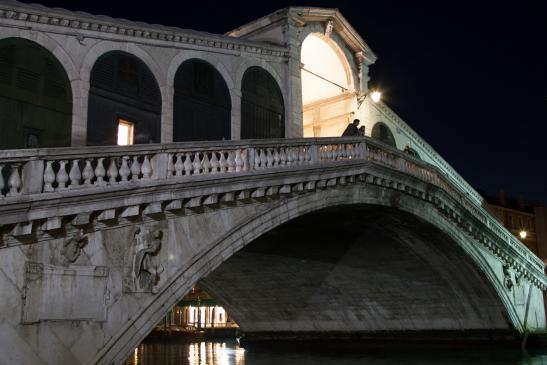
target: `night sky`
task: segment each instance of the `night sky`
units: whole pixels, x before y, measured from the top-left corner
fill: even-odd
[[[391,107],[449,162],[472,185],[494,195],[502,187],[510,197],[521,195],[529,201],[547,202],[547,4],[544,0],[530,1],[445,1],[429,2],[407,1],[256,1],[253,6],[249,1],[195,2],[158,0],[151,2],[38,0],[44,5],[147,22],[217,33],[223,33],[281,8],[293,5],[338,8],[380,58],[371,69],[372,85],[382,89],[384,101]]]

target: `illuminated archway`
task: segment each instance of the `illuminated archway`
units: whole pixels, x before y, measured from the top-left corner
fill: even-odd
[[[318,33],[310,33],[302,43],[301,54],[302,98],[304,137],[311,137],[340,136],[351,119],[351,113],[354,109],[355,97],[351,68],[341,50],[332,39]]]

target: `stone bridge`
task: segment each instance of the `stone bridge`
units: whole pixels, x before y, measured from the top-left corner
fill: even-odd
[[[79,147],[1,151],[0,164],[0,364],[120,364],[162,318],[198,281],[225,305],[249,338],[296,336],[372,336],[393,333],[456,333],[463,337],[508,339],[545,326],[543,291],[546,287],[544,264],[438,168],[367,137],[350,137],[201,142],[102,147]],[[295,226],[299,239],[291,241]],[[345,222],[356,228],[346,232]]]

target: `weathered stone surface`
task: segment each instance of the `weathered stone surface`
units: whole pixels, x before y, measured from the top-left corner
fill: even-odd
[[[466,253],[448,236],[432,225],[401,211],[372,206],[337,208],[298,218],[264,235],[226,261],[199,283],[215,296],[222,299],[244,332],[347,332],[496,329],[509,329],[511,325],[495,292]]]
[[[109,268],[102,266],[56,266],[26,261],[26,271],[25,292],[24,297],[22,323],[29,324],[45,320],[86,321],[106,321],[106,287]]]

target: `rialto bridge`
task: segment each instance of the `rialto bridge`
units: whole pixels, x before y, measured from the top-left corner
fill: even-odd
[[[120,364],[171,308],[198,282],[230,311],[249,340],[296,338],[392,338],[407,333],[410,337],[489,341],[512,341],[546,326],[543,293],[547,284],[543,263],[482,207],[482,199],[439,155],[383,103],[373,103],[368,96],[368,68],[376,59],[370,49],[336,9],[287,8],[221,36],[10,2],[0,2],[0,99],[2,103],[0,178],[0,364]],[[336,137],[352,118],[359,117],[366,126],[367,137]],[[313,64],[318,50],[333,64]],[[414,153],[400,151],[408,144]]]

